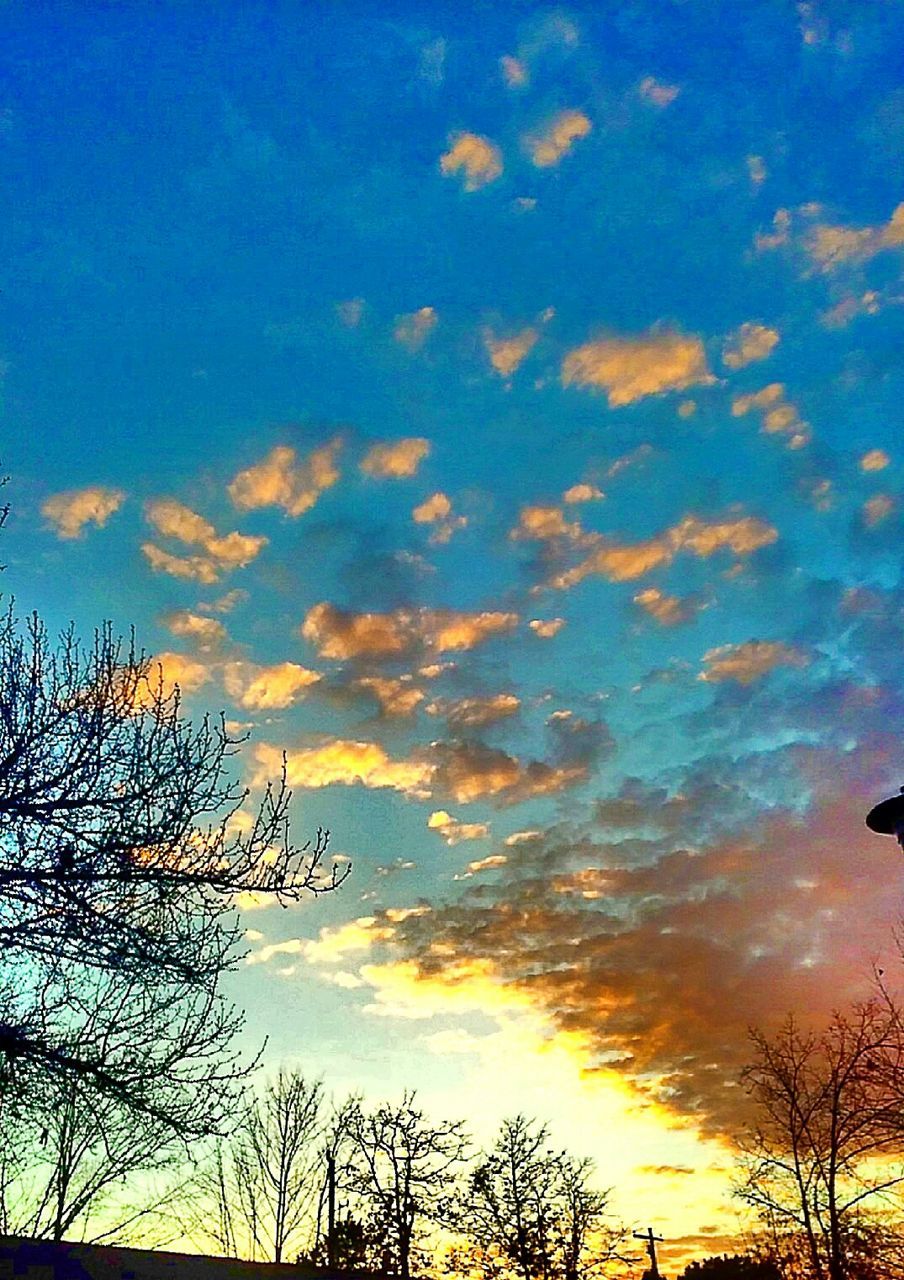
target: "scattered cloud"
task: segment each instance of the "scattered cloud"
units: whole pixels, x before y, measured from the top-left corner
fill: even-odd
[[[579,520],[570,521],[566,519],[562,508],[550,505],[533,505],[520,508],[518,524],[510,531],[509,537],[513,540],[540,541],[554,542],[561,540],[578,545],[582,545],[597,535],[587,535]]]
[[[323,679],[319,673],[289,661],[269,666],[262,666],[247,662],[233,662],[226,665],[223,672],[226,692],[245,710],[281,710],[292,706],[306,695],[308,691]]]
[[[511,632],[518,624],[518,614],[508,611],[459,611],[443,609],[398,610],[386,613],[356,613],[340,609],[327,602],[320,602],[309,610],[302,626],[302,635],[315,646],[322,657],[340,660],[393,657],[420,648],[439,653],[469,650],[493,637]]]
[[[862,518],[864,525],[868,528],[875,528],[889,517],[895,508],[895,502],[890,496],[883,494],[878,494],[867,500],[862,506]]]
[[[502,155],[498,147],[487,138],[467,131],[453,136],[449,150],[440,157],[440,171],[447,176],[458,175],[462,177],[465,190],[472,192],[490,183],[499,177],[503,171]]]
[[[172,634],[192,641],[201,652],[215,650],[228,639],[226,629],[222,623],[213,617],[196,614],[188,610],[181,610],[168,615],[163,622]]]
[[[554,637],[565,625],[565,620],[559,616],[551,619],[531,619],[528,624],[531,631],[540,638],[548,639]]]
[[[432,756],[435,770],[432,780],[432,791],[450,796],[459,803],[469,803],[482,799],[490,799],[502,805],[516,804],[533,797],[554,794],[584,781],[587,776],[587,767],[583,763],[551,765],[543,761],[523,762],[503,751],[477,742],[434,743]]]
[[[860,470],[867,473],[881,471],[890,465],[890,458],[887,452],[882,449],[877,448],[868,451],[862,455],[859,461]]]
[[[650,331],[642,337],[598,339],[578,347],[566,355],[562,365],[562,384],[605,391],[611,408],[632,404],[645,397],[683,389],[693,385],[709,385],[715,380],[709,370],[702,341],[698,337],[664,329]]]
[[[732,401],[732,415],[736,417],[744,416],[751,411],[757,411],[761,416],[762,430],[766,433],[786,436],[789,449],[800,449],[809,443],[811,436],[810,425],[802,420],[797,409],[786,397],[784,383],[771,383],[757,392],[738,396]]]
[[[503,55],[500,59],[500,70],[507,86],[512,89],[518,89],[526,87],[529,83],[530,76],[528,67],[524,61],[512,55]]]
[[[223,572],[244,567],[254,559],[268,542],[267,537],[247,535],[235,532],[220,536],[210,522],[175,499],[164,498],[151,500],[145,504],[145,517],[161,536],[171,538],[191,547],[198,547],[201,551],[189,556],[178,556],[165,551],[152,543],[143,543],[141,549],[153,569],[180,578],[195,580],[208,585],[215,583]]]
[[[747,170],[751,184],[755,187],[759,187],[766,179],[768,174],[765,162],[762,156],[754,154],[749,154],[746,159]]]
[[[211,673],[205,664],[189,656],[169,651],[165,651],[153,656],[150,662],[148,677],[148,683],[153,691],[160,689],[165,696],[169,696],[176,687],[184,694],[194,693],[209,681]]]
[[[336,303],[335,311],[342,324],[349,328],[355,328],[359,326],[363,318],[366,307],[365,300],[360,296]]]
[[[412,715],[425,696],[422,690],[414,684],[410,675],[399,677],[371,676],[359,678],[353,683],[353,687],[373,697],[379,704],[382,714],[389,717],[407,717]]]
[[[427,823],[429,829],[438,831],[447,845],[453,846],[461,842],[488,837],[490,827],[485,823],[465,823],[460,821],[445,810],[437,810],[430,814]]]
[[[524,136],[524,145],[534,165],[538,167],[551,167],[557,165],[571,150],[575,142],[587,136],[592,130],[591,120],[582,112],[577,110],[563,110],[554,117],[539,131]]]
[[[781,338],[776,329],[756,323],[745,323],[727,338],[723,351],[722,358],[725,365],[732,370],[737,370],[751,363],[767,359]]]
[[[412,516],[416,524],[433,525],[429,540],[431,545],[442,545],[449,542],[454,533],[468,524],[467,517],[453,514],[451,500],[442,491],[437,491],[413,508]]]
[[[81,538],[87,524],[92,523],[98,527],[103,527],[107,521],[122,505],[126,496],[124,490],[98,485],[59,492],[47,497],[41,507],[42,514],[61,539],[70,540]]]
[[[288,785],[293,788],[318,789],[334,785],[347,786],[360,785],[370,789],[392,789],[416,798],[428,798],[435,767],[427,760],[393,760],[382,746],[376,742],[338,739],[333,739],[311,747],[290,749],[285,752]],[[253,755],[256,766],[253,785],[259,786],[282,770],[283,748],[262,742],[255,747]]]
[[[654,537],[635,543],[620,544],[600,535],[593,535],[595,548],[590,555],[573,567],[556,573],[548,585],[561,589],[570,588],[590,576],[601,576],[613,581],[629,581],[637,579],[654,570],[671,564],[677,554],[684,551],[705,559],[717,552],[728,550],[739,556],[748,555],[776,541],[779,534],[774,527],[756,517],[738,515],[724,520],[707,521],[694,516],[687,516]]]
[[[820,271],[830,272],[849,262],[863,262],[884,250],[904,247],[904,202],[896,207],[887,223],[857,228],[823,223],[816,224],[804,237],[804,248],[812,262]]]
[[[412,352],[419,350],[436,327],[438,320],[436,310],[431,306],[425,306],[413,312],[396,316],[393,334],[395,340]]]
[[[782,642],[754,640],[738,644],[727,644],[708,650],[702,658],[704,669],[698,676],[700,680],[711,683],[735,681],[743,685],[747,685],[761,678],[777,667],[803,668],[810,664],[810,658],[797,648]]]
[[[606,496],[597,486],[589,483],[583,482],[573,485],[563,492],[562,499],[565,504],[575,504],[601,500]]]
[[[295,450],[288,446],[275,446],[262,461],[238,473],[227,488],[236,509],[244,511],[270,506],[279,506],[290,516],[296,517],[311,509],[316,503],[322,493],[332,487],[339,478],[337,457],[343,443],[338,437],[327,444],[317,447],[303,460],[299,460]]]
[[[377,443],[368,450],[360,464],[361,472],[376,478],[388,478],[395,479],[412,477],[416,474],[421,463],[430,453],[430,442],[422,437],[406,437],[390,442]]]
[[[663,626],[674,626],[689,620],[696,612],[696,605],[689,600],[665,593],[657,588],[650,587],[639,592],[633,598],[635,603]]]
[[[483,337],[484,344],[493,368],[501,377],[506,378],[511,376],[530,352],[538,340],[538,331],[533,328],[528,328],[515,335],[498,339],[489,328],[484,330]]]
[[[660,81],[652,76],[646,76],[639,83],[638,92],[645,101],[659,108],[665,108],[675,101],[681,91],[679,86]]]
[[[451,701],[447,700],[435,701],[426,708],[430,714],[443,717],[451,728],[457,731],[482,727],[510,717],[517,713],[521,705],[520,699],[512,693],[500,693],[492,695],[474,696]]]
[[[465,872],[461,878],[467,878],[488,870],[494,870],[506,865],[508,859],[506,855],[500,854],[496,854],[469,862]]]

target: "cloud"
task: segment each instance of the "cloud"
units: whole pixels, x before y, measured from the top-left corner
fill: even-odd
[[[517,713],[521,705],[520,699],[512,693],[498,693],[493,695],[475,696],[452,701],[443,700],[431,703],[427,708],[428,713],[445,718],[448,725],[455,730],[478,728],[508,718]]]
[[[336,459],[343,443],[338,437],[314,450],[301,462],[294,449],[288,446],[275,446],[261,462],[238,473],[228,487],[228,492],[236,508],[243,511],[276,505],[291,516],[296,517],[311,509],[317,502],[321,494],[333,486],[340,477]]]
[[[359,296],[336,304],[335,309],[340,320],[347,328],[356,328],[362,321],[366,307],[365,300]]]
[[[533,619],[529,621],[528,625],[531,631],[540,638],[548,639],[554,637],[566,624],[563,618],[558,617],[550,619]]]
[[[291,662],[285,662],[268,666],[261,666],[246,662],[234,662],[226,665],[223,673],[226,692],[245,710],[276,710],[288,708],[303,698],[312,687],[321,681],[322,677],[320,673]]]
[[[709,370],[702,341],[697,337],[666,329],[650,331],[643,337],[601,339],[579,346],[566,355],[562,365],[561,376],[563,384],[606,391],[609,407],[619,407],[634,403],[647,396],[684,389],[690,386],[710,384],[715,380]]]
[[[430,545],[443,545],[449,542],[454,533],[468,524],[467,517],[453,514],[451,501],[445,493],[438,490],[412,509],[412,516],[416,524],[428,524],[434,526],[429,539]]]
[[[208,585],[216,582],[223,572],[244,567],[254,559],[268,542],[267,537],[247,535],[235,532],[220,536],[209,521],[173,498],[151,500],[145,504],[145,517],[160,535],[200,549],[200,553],[189,556],[177,556],[163,550],[152,543],[142,544],[142,550],[152,568],[177,577],[196,580]]]
[[[400,315],[396,317],[393,335],[395,340],[412,352],[419,350],[424,344],[436,326],[438,319],[435,309],[431,306],[425,306],[411,313]]]
[[[585,764],[553,765],[536,760],[525,763],[501,750],[476,742],[435,743],[431,754],[436,766],[431,786],[435,793],[447,794],[461,804],[489,798],[503,805],[515,804],[534,797],[554,794],[584,781],[588,775]]]
[[[508,861],[508,856],[500,854],[496,854],[469,862],[462,878],[468,878],[484,871],[497,869],[505,865]]]
[[[781,642],[753,640],[738,644],[727,644],[708,650],[703,656],[704,669],[697,678],[710,683],[733,681],[746,685],[762,678],[777,667],[804,668],[811,662],[807,655],[790,645]]]
[[[745,323],[727,338],[723,351],[722,360],[727,367],[734,370],[739,369],[751,363],[767,359],[781,338],[776,329],[755,323]]]
[[[761,414],[762,429],[765,433],[785,435],[789,449],[800,449],[810,442],[811,436],[810,426],[801,419],[797,409],[785,396],[785,386],[780,383],[771,383],[757,392],[735,397],[732,403],[732,415],[736,417],[743,416],[752,411],[757,411]]]
[[[576,110],[563,110],[554,117],[538,132],[525,135],[523,142],[533,164],[538,167],[551,167],[557,165],[571,150],[575,142],[587,136],[592,131],[592,125],[589,119],[583,112]]]
[[[506,84],[509,88],[518,89],[526,87],[529,82],[529,69],[524,61],[512,55],[503,55],[500,59],[500,69]]]
[[[203,663],[186,655],[165,651],[153,656],[150,662],[147,682],[155,693],[159,688],[165,696],[169,696],[177,686],[183,694],[190,694],[201,688],[210,678],[210,671]]]
[[[574,485],[565,490],[562,496],[563,502],[567,504],[575,504],[604,499],[605,494],[591,483],[582,482]]]
[[[348,786],[360,785],[370,789],[391,789],[416,798],[427,798],[435,767],[427,760],[393,760],[379,743],[365,741],[333,739],[315,746],[287,750],[286,755],[287,783],[292,788],[317,789],[335,785]],[[276,746],[263,743],[256,746],[253,755],[257,767],[253,785],[262,785],[267,779],[277,775],[282,767],[283,751]]]
[[[423,691],[413,684],[410,674],[398,678],[378,676],[363,677],[353,682],[353,688],[373,696],[377,701],[383,714],[390,717],[406,717],[412,715],[425,696]]]
[[[498,147],[487,138],[467,131],[452,136],[450,150],[442,155],[439,162],[441,172],[447,176],[459,174],[463,177],[465,190],[472,192],[496,180],[503,172],[502,156]]]
[[[539,335],[536,329],[529,327],[518,334],[503,338],[496,338],[490,329],[484,330],[483,341],[493,368],[501,377],[508,378],[514,373],[536,343]]]
[[[680,87],[678,86],[659,81],[652,76],[645,76],[638,85],[638,92],[645,101],[659,108],[664,108],[668,106],[676,99],[680,92]]]
[[[470,612],[441,609],[399,610],[387,613],[355,613],[340,609],[327,602],[320,602],[309,610],[302,626],[302,635],[315,646],[322,657],[339,660],[395,657],[419,648],[439,653],[469,650],[496,636],[511,632],[518,624],[518,614],[508,611],[490,610]]]
[[[619,544],[600,535],[593,535],[597,547],[586,558],[571,568],[555,573],[548,585],[561,589],[570,588],[590,576],[602,576],[611,581],[629,581],[637,579],[654,570],[669,565],[680,552],[688,552],[700,558],[706,558],[718,552],[728,550],[738,556],[748,555],[776,541],[779,534],[774,527],[756,517],[738,515],[728,519],[709,521],[688,515],[655,537],[632,544]]]
[[[430,442],[422,437],[408,437],[389,442],[377,443],[369,449],[360,464],[361,472],[376,478],[390,478],[395,479],[412,477],[416,474],[421,462],[429,455],[431,448]]]
[[[663,626],[674,626],[689,620],[697,610],[692,602],[663,592],[656,588],[651,587],[641,591],[634,596],[634,602]]]
[[[453,846],[463,841],[484,838],[489,835],[489,826],[484,823],[463,823],[444,810],[437,810],[430,814],[427,823],[429,829],[438,831],[447,845]]]
[[[885,469],[890,463],[890,457],[884,450],[876,448],[868,451],[860,457],[859,464],[860,470],[864,472],[875,472]]]
[[[762,156],[755,154],[751,154],[746,157],[746,163],[749,177],[751,184],[755,187],[759,187],[766,179],[768,175],[766,166]]]
[[[889,495],[879,494],[872,497],[865,502],[861,510],[863,524],[868,528],[874,528],[885,521],[895,508],[895,502]]]
[[[587,535],[579,521],[567,521],[561,507],[549,505],[533,505],[520,508],[518,524],[509,532],[511,540],[546,541],[563,541],[581,545],[587,542],[588,537],[592,539],[595,535]]]
[[[118,511],[127,496],[123,490],[98,485],[76,490],[67,490],[48,496],[41,506],[41,511],[46,520],[55,530],[59,539],[70,540],[82,538],[86,524],[92,523],[99,527],[103,527],[111,515]]]
[[[201,651],[215,650],[228,638],[225,626],[215,618],[195,614],[188,610],[181,610],[168,615],[163,622],[172,634],[193,641]]]
[[[904,247],[904,202],[895,208],[888,223],[857,228],[822,223],[814,225],[804,238],[804,249],[819,271],[830,272],[850,262],[863,262],[884,250]]]

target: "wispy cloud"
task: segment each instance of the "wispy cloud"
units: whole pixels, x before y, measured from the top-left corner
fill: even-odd
[[[360,464],[361,471],[375,478],[408,478],[416,475],[422,461],[429,455],[431,447],[429,441],[422,437],[406,437],[395,441],[377,443],[368,450]]]
[[[765,433],[784,436],[790,449],[801,449],[812,439],[809,425],[802,420],[796,407],[787,399],[785,386],[781,383],[772,383],[756,392],[735,397],[732,403],[732,413],[736,418],[754,411],[761,415],[762,429]]]
[[[438,323],[438,317],[435,309],[431,306],[425,306],[413,312],[397,316],[395,322],[393,333],[395,340],[412,352],[419,350],[424,344]]]
[[[742,324],[739,329],[728,337],[723,348],[722,358],[725,366],[733,370],[739,369],[749,364],[768,358],[781,338],[778,330],[761,324],[751,322]]]
[[[529,327],[517,334],[505,337],[496,337],[491,329],[484,329],[483,340],[493,369],[503,378],[511,377],[536,344],[539,335],[536,329]]]
[[[512,631],[517,626],[518,616],[515,612],[497,610],[463,611],[437,609],[401,610],[385,613],[368,612],[359,613],[343,610],[327,602],[321,602],[310,609],[302,626],[302,635],[315,646],[322,657],[339,660],[390,657],[408,653],[419,648],[439,653],[469,650],[492,638]]]
[[[616,337],[595,340],[579,346],[567,354],[562,364],[561,376],[563,385],[606,391],[610,407],[624,407],[648,396],[685,389],[691,385],[709,385],[715,380],[709,370],[703,344],[700,338],[670,330],[652,330],[641,337]]]
[[[543,168],[555,166],[570,152],[577,141],[587,136],[592,131],[592,124],[588,117],[580,110],[562,110],[539,130],[525,135],[524,145],[534,165]]]
[[[209,585],[217,581],[223,572],[243,567],[253,561],[268,541],[267,537],[247,535],[236,532],[220,535],[209,521],[174,499],[165,498],[148,501],[145,506],[145,517],[161,536],[170,538],[190,547],[197,547],[200,551],[188,556],[174,555],[150,543],[142,544],[142,551],[153,568],[176,577],[195,580]]]
[[[232,662],[225,665],[223,675],[225,690],[245,710],[272,710],[288,708],[303,698],[322,678],[321,673],[288,661],[268,666],[262,666],[248,662]]]
[[[752,640],[737,644],[726,644],[709,650],[702,656],[703,668],[698,677],[702,681],[713,683],[732,681],[746,685],[759,679],[778,667],[802,668],[808,665],[810,660],[807,654],[784,642]]]

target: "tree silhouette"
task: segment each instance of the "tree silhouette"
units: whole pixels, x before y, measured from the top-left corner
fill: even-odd
[[[241,1021],[219,994],[219,981],[241,956],[241,930],[232,905],[240,892],[264,893],[283,903],[334,888],[342,877],[325,869],[326,833],[299,849],[289,838],[289,796],[284,779],[266,787],[255,806],[230,774],[242,741],[229,735],[222,720],[193,723],[184,716],[178,689],[167,689],[159,666],[104,627],[85,648],[70,630],[54,645],[37,617],[21,626],[10,610],[0,625],[0,1100],[5,1107],[23,1106],[40,1086],[35,1075],[79,1079],[95,1094],[166,1124],[185,1139],[216,1128],[228,1113],[227,1094],[245,1073],[227,1048]],[[212,1109],[193,1112],[177,1089],[169,1094],[156,1086],[162,1057],[174,1081],[181,1078],[180,1051],[199,1064],[184,1036],[191,1027],[202,1038],[208,1073],[220,1092]],[[119,1029],[142,1016],[142,1009],[169,1010],[173,1033],[160,1053],[147,1059],[121,1051]],[[114,1024],[101,1029],[90,1006],[91,991],[100,980],[112,980],[131,994]]]

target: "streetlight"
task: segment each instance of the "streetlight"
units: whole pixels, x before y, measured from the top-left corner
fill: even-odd
[[[900,794],[891,797],[877,804],[871,809],[866,818],[866,824],[875,834],[894,835],[904,850],[904,787],[900,787]]]

